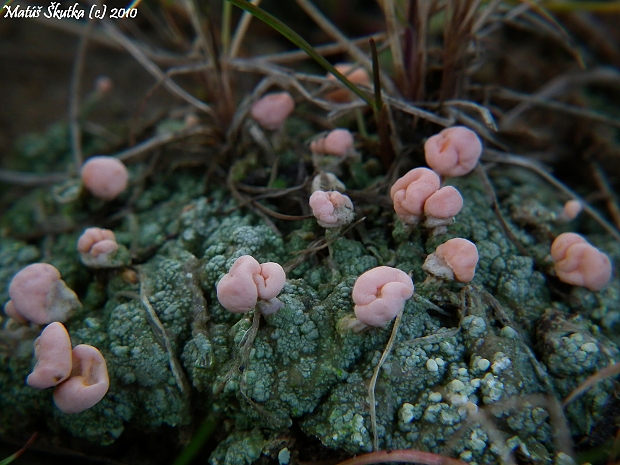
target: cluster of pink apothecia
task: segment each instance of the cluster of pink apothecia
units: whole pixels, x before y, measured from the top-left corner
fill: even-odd
[[[109,386],[109,379],[105,360],[99,349],[83,343],[72,348],[70,337],[63,323],[68,320],[81,305],[77,296],[61,278],[60,272],[52,265],[44,263],[36,263],[27,266],[14,276],[9,287],[10,300],[6,303],[4,310],[8,317],[21,324],[46,325],[34,343],[34,348],[36,363],[32,373],[27,377],[27,384],[33,388],[44,389],[55,386],[53,397],[55,405],[65,413],[78,413],[95,405],[105,396]],[[109,257],[119,249],[113,231],[97,228],[87,228],[78,240],[77,247],[82,263],[92,268],[107,268],[112,267]]]
[[[447,128],[427,139],[424,145],[425,160],[430,168],[415,168],[396,181],[390,192],[396,214],[405,225],[412,226],[420,224],[436,235],[444,233],[463,207],[463,198],[454,186],[442,186],[442,178],[467,175],[475,168],[482,153],[482,143],[474,131],[462,126]],[[344,159],[356,155],[353,136],[347,129],[336,129],[325,135],[320,135],[309,144],[319,176],[314,179],[309,204],[320,226],[327,228],[339,228],[350,223],[355,216],[352,200],[338,190],[345,190],[344,184],[337,179],[338,161],[323,173],[323,166],[316,162],[316,155],[331,155]],[[387,267],[379,267],[363,274],[356,282],[353,292],[357,319],[364,325],[382,326],[402,310],[405,301],[413,295],[413,284],[408,276],[400,270]],[[608,257],[576,233],[560,234],[553,243],[551,253],[556,274],[561,281],[593,290],[602,289],[611,277],[611,264]],[[478,260],[477,247],[468,239],[454,238],[440,245],[424,262],[423,269],[435,278],[468,282],[473,279]],[[370,80],[367,73],[348,64],[342,64],[335,67],[357,85],[370,86]],[[560,219],[567,221],[574,219],[582,208],[580,202],[571,199],[565,205]],[[340,103],[350,102],[352,94],[343,88],[324,95],[327,100]],[[293,97],[288,94],[276,127],[280,128],[294,109]],[[262,107],[262,100],[275,101],[275,97],[268,95],[254,104],[252,117],[265,129],[276,129],[273,125],[263,123],[260,114],[254,109]],[[277,110],[275,106],[270,108],[270,119]],[[328,79],[335,80],[334,76],[328,75]],[[278,99],[286,99],[280,93]]]
[[[34,343],[36,363],[32,373],[27,377],[27,384],[33,388],[44,389],[55,386],[53,397],[56,406],[65,413],[78,413],[95,405],[105,396],[109,386],[109,379],[105,359],[98,349],[90,345],[80,344],[72,349],[71,339],[63,324],[81,305],[75,293],[67,287],[56,268],[46,263],[35,263],[24,268],[14,276],[9,287],[10,300],[5,306],[5,313],[16,321],[25,324],[29,322],[38,325],[47,325]]]
[[[60,278],[60,273],[51,265],[40,263],[28,266],[15,275],[9,289],[11,299],[5,306],[5,314],[19,322],[47,325],[35,343],[36,366],[27,381],[30,386],[43,389],[56,386],[53,396],[55,403],[65,413],[76,413],[93,406],[105,396],[109,383],[105,359],[95,347],[81,344],[72,349],[70,337],[62,323],[81,305],[76,295]],[[458,126],[445,129],[427,140],[424,147],[426,162],[433,169],[415,168],[396,181],[390,191],[397,217],[409,227],[419,224],[437,234],[445,232],[463,206],[463,198],[453,186],[441,186],[442,178],[466,175],[475,168],[483,147],[477,135],[468,128]],[[286,281],[285,272],[278,263],[258,263],[253,257],[246,255],[237,259],[229,271],[217,284],[217,297],[223,307],[234,313],[245,313],[256,310],[266,315],[276,312],[283,305],[277,298]],[[408,274],[396,268],[380,266],[358,276],[352,291],[355,319],[347,328],[357,331],[371,327],[382,327],[404,309],[405,302],[414,294],[414,283]],[[602,289],[612,276],[610,259],[576,233],[564,233],[557,237],[550,248],[556,274],[561,281],[593,290]],[[354,208],[351,199],[338,191],[345,188],[333,172],[321,171],[314,181],[309,204],[320,225],[325,228],[340,228],[354,220]],[[423,269],[435,279],[469,282],[473,279],[478,261],[476,244],[462,238],[453,238],[440,245],[424,262]],[[99,156],[90,158],[81,169],[82,185],[94,196],[106,201],[113,200],[127,188],[128,172],[124,164],[114,157]],[[112,231],[89,227],[78,241],[78,249],[82,262],[89,267],[101,268],[110,267],[108,258],[119,249]],[[266,95],[252,106],[251,117],[267,130],[280,130],[285,120],[294,110],[294,100],[287,92]],[[346,129],[337,129],[315,139],[310,145],[313,155],[337,157],[327,164],[337,171],[340,160],[356,156],[353,135]],[[349,78],[360,85],[369,85],[366,71],[354,70],[348,65],[339,65],[342,73],[351,72]],[[563,210],[566,221],[574,218],[582,206],[569,201]],[[339,89],[325,97],[339,102],[348,101],[351,93]]]

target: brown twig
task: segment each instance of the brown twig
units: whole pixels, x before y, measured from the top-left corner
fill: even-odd
[[[413,463],[425,465],[468,465],[460,460],[429,452],[425,452],[413,449],[407,450],[378,451],[357,456],[339,463],[336,465],[367,465],[384,463],[389,462],[394,462]]]

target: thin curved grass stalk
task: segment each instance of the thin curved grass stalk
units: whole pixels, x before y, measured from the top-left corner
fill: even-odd
[[[267,61],[275,63],[285,63],[296,62],[308,58],[307,54],[301,50],[292,50],[294,51],[289,51],[263,55],[259,55],[255,57],[256,60]],[[315,46],[314,48],[317,52],[324,56],[342,53],[346,52],[348,47],[344,44],[337,42],[333,43]],[[379,32],[374,34],[363,36],[350,40],[353,44],[358,45],[368,44],[368,40],[372,38],[377,41],[383,41],[387,35],[383,32]]]
[[[0,465],[8,465],[21,456],[32,444],[35,440],[38,434],[39,433],[35,432],[26,443],[23,447],[16,452],[10,456],[0,461]]]
[[[594,161],[590,162],[592,169],[592,174],[596,183],[600,190],[604,193],[608,211],[613,222],[616,228],[620,228],[620,207],[618,204],[617,196],[614,191],[607,176],[598,162]]]
[[[536,31],[540,34],[542,30],[564,47],[567,52],[573,56],[583,70],[585,67],[579,52],[564,29],[555,27],[556,20],[548,21],[547,17],[552,18],[552,16],[548,11],[543,15],[526,15],[532,8],[533,2],[526,0],[522,0],[525,2],[516,8],[503,19],[505,23],[528,28]],[[520,23],[517,19],[518,16],[523,16],[530,24]],[[536,13],[540,13],[539,10],[534,8]]]
[[[551,1],[545,2],[545,8],[549,11],[562,13],[579,12],[608,13],[607,14],[620,12],[620,2],[616,1],[606,2],[595,2],[567,1],[561,0],[563,1]]]
[[[510,99],[528,103],[530,105],[550,109],[572,115],[578,117],[588,119],[615,127],[620,128],[620,120],[605,115],[598,112],[557,101],[526,94],[506,89],[501,89],[496,94],[502,98]],[[512,125],[515,118],[510,115],[512,117],[508,120],[508,124]],[[502,119],[502,127],[509,127]]]
[[[51,173],[41,174],[24,172],[0,169],[0,181],[15,185],[28,186],[38,186],[56,183],[66,181],[70,176],[66,173]]]
[[[351,82],[322,56],[314,50],[310,44],[292,29],[276,18],[263,10],[244,0],[225,0],[232,3],[236,6],[250,13],[258,19],[264,22],[277,31],[298,47],[303,50],[313,59],[327,71],[332,74],[345,86],[368,104],[371,108],[375,109],[375,102],[358,87]]]
[[[181,364],[176,356],[166,330],[157,315],[149,300],[146,289],[146,277],[142,269],[139,268],[138,276],[140,285],[139,298],[146,311],[146,316],[156,341],[162,345],[168,356],[170,369],[176,382],[176,384],[182,394],[188,396],[190,392],[190,386],[182,368]]]
[[[395,319],[391,335],[379,361],[375,368],[368,387],[369,405],[373,438],[373,450],[378,451],[378,444],[377,425],[376,412],[375,389],[380,370],[392,350],[398,331],[404,310],[401,310]]]
[[[146,155],[153,150],[173,142],[197,135],[213,135],[213,130],[205,126],[194,126],[182,131],[165,133],[154,137],[143,142],[137,145],[116,154],[115,157],[124,162],[132,161]]]
[[[551,97],[560,95],[573,86],[585,86],[591,84],[597,84],[615,86],[620,86],[620,72],[614,68],[604,67],[599,67],[594,69],[572,73],[566,73],[555,77],[547,82],[534,93],[524,95],[528,98],[523,98],[523,94],[511,90],[503,89],[500,90],[500,95],[504,97],[511,98],[511,96],[518,97],[521,102],[502,116],[501,125],[502,129],[512,126],[517,118],[525,111],[538,102],[547,102]],[[576,115],[587,117],[584,113]]]
[[[130,40],[124,36],[120,30],[109,20],[103,20],[102,23],[104,28],[109,35],[121,45],[155,78],[162,81],[167,89],[173,94],[215,119],[217,119],[215,113],[211,107],[188,93],[169,78],[165,74],[154,62],[149,59],[143,51]]]
[[[475,171],[482,182],[487,195],[491,203],[492,208],[497,218],[504,233],[519,251],[521,255],[529,257],[532,255],[519,240],[506,221],[501,211],[495,190],[482,164],[478,163],[476,166]]]
[[[519,0],[529,5],[533,11],[537,13],[555,28],[555,29],[564,40],[567,48],[579,64],[580,68],[585,69],[585,64],[577,47],[573,44],[570,36],[564,28],[553,16],[546,8],[546,7],[532,0]]]
[[[553,186],[564,193],[571,198],[580,201],[583,206],[583,210],[587,213],[604,229],[613,236],[616,241],[620,242],[620,233],[595,210],[577,194],[535,163],[521,156],[503,153],[490,149],[486,149],[483,153],[483,158],[487,161],[510,164],[526,168],[534,172],[543,178]]]
[[[435,453],[425,452],[413,449],[406,450],[378,451],[357,456],[339,463],[336,465],[369,465],[390,462],[415,463],[425,465],[468,465],[460,460],[443,456]]]
[[[607,366],[586,379],[565,398],[562,402],[562,407],[565,408],[571,403],[582,395],[599,382],[606,379],[616,376],[620,373],[620,362],[618,362]]]
[[[383,101],[390,106],[401,111],[434,123],[444,127],[448,127],[454,124],[454,120],[449,118],[444,118],[435,114],[436,113],[429,112],[413,105],[387,95],[383,94]]]
[[[80,107],[79,98],[81,79],[90,35],[93,29],[94,22],[90,21],[88,25],[80,39],[72,72],[71,79],[69,99],[69,125],[73,155],[75,166],[75,172],[79,172],[83,162],[82,140],[79,119]]]
[[[378,0],[384,14],[386,22],[387,35],[392,57],[392,63],[394,70],[394,74],[397,85],[402,90],[404,95],[408,95],[407,88],[409,84],[406,77],[404,57],[403,50],[400,38],[402,32],[398,22],[394,0]]]
[[[444,102],[443,101],[444,105],[465,108],[473,110],[478,113],[487,127],[493,131],[497,131],[498,129],[497,125],[490,110],[483,106],[474,102],[465,100],[458,100],[449,100]]]
[[[239,51],[241,44],[249,26],[251,20],[253,16],[248,12],[244,11],[233,36],[232,42],[228,54],[228,58],[235,58]],[[262,0],[252,0],[251,3],[258,7],[261,1]],[[224,2],[228,5],[232,5],[228,2]]]

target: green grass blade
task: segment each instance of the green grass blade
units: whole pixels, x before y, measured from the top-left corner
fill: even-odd
[[[225,0],[251,14],[256,18],[264,22],[282,35],[306,53],[321,66],[326,70],[333,75],[349,89],[366,102],[376,111],[374,99],[368,96],[342,74],[337,70],[306,41],[298,34],[284,23],[262,9],[253,5],[245,0]]]

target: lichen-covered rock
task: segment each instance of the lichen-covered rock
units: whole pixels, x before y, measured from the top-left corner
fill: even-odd
[[[214,184],[205,190],[202,175],[186,171],[156,174],[120,215],[90,200],[78,199],[63,206],[48,197],[44,187],[28,196],[37,202],[17,202],[2,220],[8,237],[0,237],[0,296],[5,298],[9,280],[20,268],[43,257],[56,266],[83,303],[83,309],[66,323],[74,344],[93,344],[105,355],[110,376],[110,391],[96,407],[71,417],[54,408],[49,391],[35,391],[23,383],[33,365],[32,349],[39,329],[21,327],[3,317],[0,332],[0,433],[47,424],[49,431],[64,433],[99,444],[109,444],[125,436],[137,437],[174,430],[172,442],[179,444],[207,412],[221,417],[226,427],[211,457],[210,464],[247,465],[276,450],[277,438],[287,435],[315,436],[328,448],[355,454],[371,451],[375,430],[380,449],[421,449],[449,455],[482,465],[505,461],[511,452],[529,463],[567,463],[554,439],[558,427],[552,414],[555,404],[586,378],[617,359],[620,284],[617,277],[599,293],[562,285],[554,278],[547,255],[552,234],[560,233],[553,214],[556,197],[535,178],[516,169],[494,179],[505,226],[499,220],[477,175],[450,180],[464,197],[463,209],[447,233],[433,236],[422,230],[404,228],[384,206],[387,196],[357,192],[356,209],[364,220],[347,231],[326,233],[313,222],[259,216],[233,199],[227,190]],[[379,373],[375,389],[376,425],[371,422],[368,385],[389,339],[393,326],[352,333],[341,323],[353,315],[352,286],[362,273],[381,264],[412,274],[417,294],[408,300],[390,352]],[[241,255],[251,255],[260,262],[274,261],[285,267],[288,279],[279,297],[284,306],[271,316],[230,314],[217,300],[215,285]],[[80,263],[75,244],[80,224],[109,217],[119,241],[127,246],[134,266],[111,270],[91,270]],[[455,236],[475,242],[481,259],[471,284],[428,282],[421,263],[438,245]],[[571,431],[577,438],[593,430],[608,438],[601,425],[610,420],[606,407],[614,383],[606,379],[567,408]],[[373,176],[366,162],[348,168],[347,186],[366,186]],[[285,149],[282,171],[297,170],[297,152]],[[297,196],[269,206],[281,215],[300,203]],[[51,235],[41,231],[41,225],[54,219],[68,231]],[[29,245],[16,239],[29,225],[38,228]],[[610,250],[613,242],[602,234],[593,241]],[[256,161],[237,169],[240,180]],[[138,174],[146,169],[139,164],[131,168]],[[617,263],[620,252],[612,250],[610,256]]]

